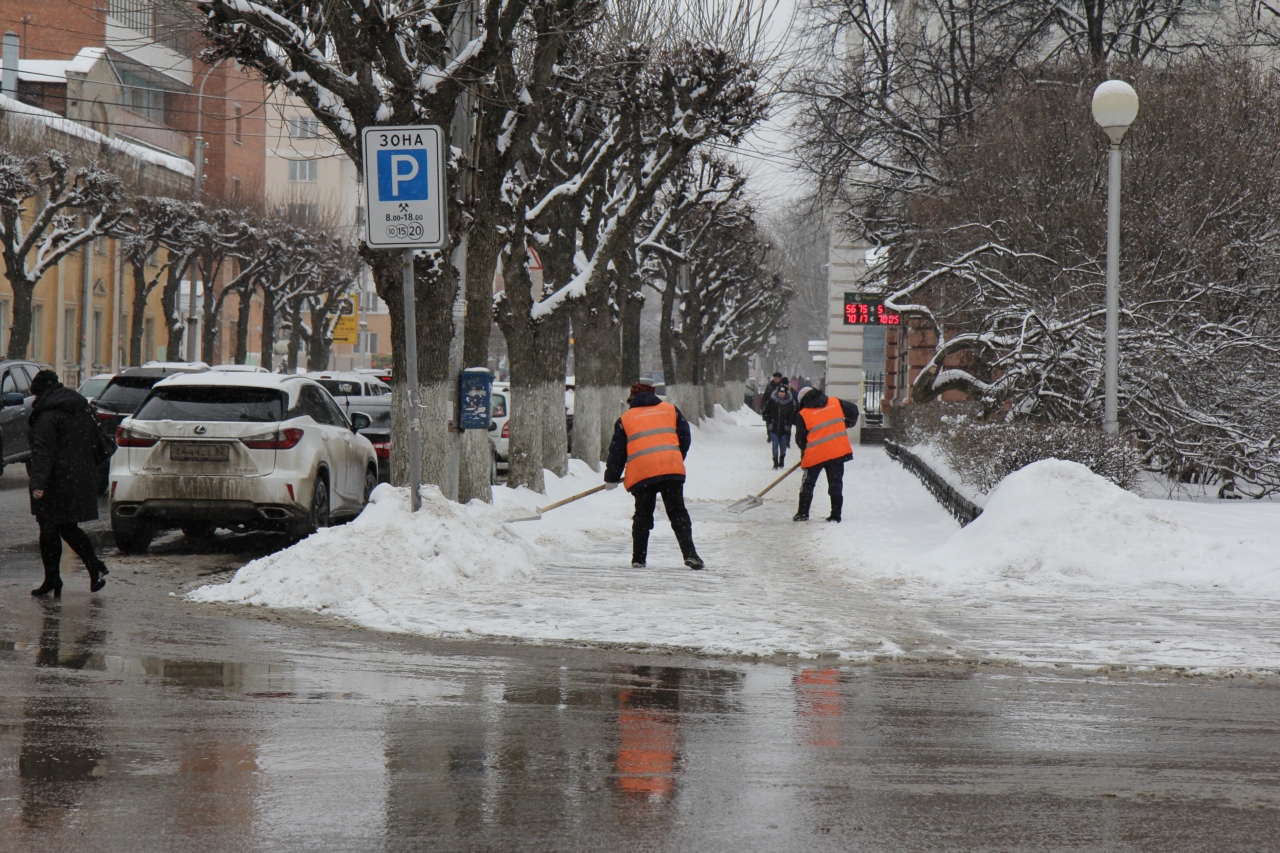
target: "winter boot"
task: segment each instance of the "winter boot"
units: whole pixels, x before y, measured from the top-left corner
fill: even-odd
[[[777,468],[780,469],[785,468],[785,448],[778,457]]]
[[[647,558],[647,547],[649,536],[649,530],[644,530],[636,529],[633,525],[633,545],[632,568],[641,568],[645,567]]]
[[[690,555],[686,555],[684,559],[685,565],[693,570],[702,570],[705,566],[704,562],[695,552]]]
[[[87,566],[91,581],[90,592],[98,592],[105,586],[106,582],[105,577],[109,572],[108,568],[101,561],[97,561],[94,565]]]
[[[52,592],[55,598],[60,598],[63,585],[60,576],[59,568],[55,566],[51,569],[47,567],[45,569],[45,577],[41,586],[30,591],[32,595],[38,597],[42,597]]]
[[[703,569],[705,564],[696,551],[692,535],[692,525],[686,516],[680,519],[672,521],[672,527],[680,547],[684,560],[685,565],[692,569],[697,570]]]
[[[830,498],[831,504],[831,512],[826,520],[829,522],[838,522],[842,521],[841,516],[843,501],[843,496],[833,496]]]
[[[793,517],[793,521],[809,521],[809,512],[812,500],[812,495],[801,493],[799,501],[799,505],[797,513]]]

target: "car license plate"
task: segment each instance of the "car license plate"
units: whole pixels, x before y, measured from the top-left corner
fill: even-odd
[[[229,461],[229,445],[225,444],[187,443],[175,443],[170,446],[170,459],[176,461]]]

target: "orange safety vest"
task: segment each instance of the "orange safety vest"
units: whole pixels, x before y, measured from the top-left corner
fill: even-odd
[[[661,402],[654,406],[632,407],[620,418],[627,437],[627,456],[625,466],[624,485],[629,492],[638,483],[651,478],[665,475],[686,474],[677,431],[677,409],[669,403]]]
[[[838,399],[830,397],[826,406],[819,408],[802,408],[800,412],[807,429],[807,442],[802,455],[801,468],[807,469],[844,456],[852,455],[853,451],[844,423],[845,419],[841,404]]]

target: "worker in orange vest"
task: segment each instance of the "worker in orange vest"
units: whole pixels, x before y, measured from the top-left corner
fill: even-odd
[[[659,399],[652,384],[636,383],[630,388],[629,409],[616,423],[614,435],[610,445],[604,478],[607,488],[612,489],[622,482],[635,499],[635,512],[633,518],[633,567],[640,568],[646,565],[648,539],[653,526],[657,496],[661,494],[669,520],[683,554],[685,565],[694,570],[703,569],[705,564],[695,550],[692,534],[692,523],[683,498],[685,475],[684,459],[691,443],[690,426],[676,407]]]
[[[799,507],[793,521],[808,521],[814,491],[819,474],[826,471],[831,508],[827,521],[840,522],[843,502],[842,488],[844,464],[852,459],[853,451],[846,430],[856,424],[860,412],[855,404],[830,397],[810,387],[805,387],[799,393],[799,409],[795,417],[797,445],[802,452],[801,467],[804,471],[799,500]]]

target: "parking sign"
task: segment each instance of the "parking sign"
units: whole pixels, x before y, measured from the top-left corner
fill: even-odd
[[[367,126],[362,133],[366,205],[365,243],[371,248],[443,248],[449,243],[446,224],[447,190],[445,179],[443,133],[438,126]]]

